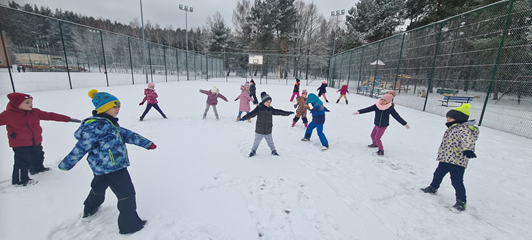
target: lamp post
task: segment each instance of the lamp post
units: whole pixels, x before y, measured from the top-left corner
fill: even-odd
[[[189,80],[189,75],[188,58],[188,26],[187,13],[189,12],[193,12],[193,7],[184,6],[181,4],[179,4],[179,9],[185,11],[186,29],[185,27],[186,37],[186,62],[187,76],[187,80]]]
[[[142,2],[142,0],[140,0],[141,18],[142,33],[143,45],[143,60],[144,70],[146,77],[146,82],[147,84],[149,80],[148,77],[147,67],[146,58],[146,49],[145,34],[143,20]]]
[[[345,10],[343,9],[341,10],[331,11],[331,16],[336,16],[335,30],[334,37],[333,43],[334,41],[333,48],[333,56],[335,53],[335,45],[336,35],[338,20],[338,16],[343,15],[345,14]]]

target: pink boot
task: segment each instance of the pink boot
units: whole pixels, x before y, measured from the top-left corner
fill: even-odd
[[[296,123],[297,122],[293,122],[291,126],[294,127]]]
[[[308,123],[304,123],[305,127],[306,129],[308,125]]]

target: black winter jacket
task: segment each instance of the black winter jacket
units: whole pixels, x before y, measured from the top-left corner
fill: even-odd
[[[401,116],[395,111],[393,103],[389,108],[385,110],[379,110],[375,103],[374,105],[370,106],[370,107],[358,110],[359,113],[361,114],[370,112],[375,111],[375,115],[374,124],[379,127],[388,127],[389,125],[389,119],[390,113],[400,124],[404,125],[403,126],[407,124],[407,122],[401,118]]]
[[[295,83],[294,86],[293,92],[299,92],[299,90],[300,84]]]
[[[290,112],[273,108],[274,107],[267,107],[260,103],[255,109],[246,115],[242,117],[243,120],[247,120],[257,116],[256,127],[255,132],[261,134],[271,134],[273,125],[273,115],[279,115],[286,116],[290,115]]]
[[[326,90],[327,84],[323,84],[317,89],[319,93],[319,95],[323,94],[327,92]]]
[[[256,88],[255,84],[250,84],[250,87],[249,92],[250,96],[252,96],[256,94]]]

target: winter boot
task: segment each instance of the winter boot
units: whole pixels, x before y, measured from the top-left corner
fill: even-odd
[[[251,157],[256,155],[256,151],[255,150],[251,150],[251,153],[250,151],[249,157]]]
[[[83,218],[85,218],[93,215],[99,210],[99,206],[91,210],[86,212],[84,210]]]
[[[461,200],[460,200],[457,199],[455,205],[452,207],[460,211],[462,211],[466,210],[466,202]]]
[[[251,123],[252,122],[251,119],[246,120],[249,122],[247,123]]]
[[[339,99],[340,100],[339,98],[336,102],[337,103],[339,103]]]
[[[139,121],[143,121],[143,117],[141,117],[140,116]]]
[[[49,171],[50,169],[51,168],[44,167],[38,170],[32,171],[30,171],[31,176],[32,175],[33,175],[43,172]]]
[[[422,191],[425,193],[427,193],[435,195],[437,193],[437,189],[433,187],[430,184],[429,186],[425,188],[421,188],[421,192]]]
[[[325,145],[323,145],[323,149],[321,150],[328,150],[329,149],[329,145],[327,144]]]
[[[206,114],[203,114],[203,119],[206,119]]]
[[[237,117],[236,121],[239,122],[241,119],[241,117]]]
[[[348,104],[348,100],[346,100],[346,106]]]
[[[327,103],[330,103],[328,102],[330,101],[326,100]]]
[[[271,154],[276,156],[280,156],[279,155],[276,150],[273,150]]]
[[[307,128],[308,124],[309,123],[304,123],[305,128]]]
[[[310,141],[310,139],[311,135],[308,133],[306,133],[303,139],[300,140],[303,141]]]
[[[296,123],[295,121],[294,121],[291,126],[294,127]]]
[[[369,148],[377,148],[378,146],[377,145],[372,143],[373,144],[368,145]]]
[[[380,156],[384,156],[384,150],[378,150],[377,155]]]

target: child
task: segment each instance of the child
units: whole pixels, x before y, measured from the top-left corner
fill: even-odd
[[[158,105],[158,101],[157,100],[158,96],[154,89],[155,86],[153,82],[149,82],[147,86],[149,87],[144,90],[145,97],[140,104],[139,102],[139,106],[143,105],[146,99],[148,103],[145,110],[141,116],[139,121],[143,121],[145,115],[149,112],[152,107],[156,109],[162,116],[165,119],[167,119],[166,115],[161,110]]]
[[[311,108],[308,106],[307,97],[307,90],[303,89],[301,97],[297,97],[296,100],[296,104],[294,104],[295,109],[297,107],[296,114],[293,120],[292,126],[293,128],[299,119],[301,117],[306,129],[308,121],[306,116],[307,114],[307,110]]]
[[[240,98],[239,111],[237,118],[237,122],[240,121],[242,112],[244,112],[249,113],[250,109],[250,102],[254,101],[253,100],[249,95],[248,91],[249,87],[250,86],[248,82],[246,82],[245,85],[241,86],[241,94],[234,100],[236,101]],[[251,119],[248,119],[248,122],[251,122]]]
[[[328,141],[326,137],[323,132],[323,127],[325,120],[325,112],[329,112],[329,110],[323,106],[323,102],[314,94],[312,93],[308,95],[308,103],[311,103],[313,107],[310,111],[311,111],[313,117],[312,121],[308,126],[303,139],[300,140],[305,141],[310,141],[311,134],[314,128],[317,128],[317,133],[324,150],[329,149]]]
[[[340,96],[336,103],[338,103],[343,96],[347,105],[348,103],[348,101],[346,97],[346,93],[349,93],[350,94],[348,90],[347,82],[345,80],[342,84],[341,90],[340,88],[337,92],[340,92],[341,95]]]
[[[32,175],[50,170],[51,169],[43,166],[44,156],[43,148],[41,144],[43,140],[42,133],[42,129],[40,125],[40,120],[45,120],[67,122],[80,122],[80,120],[56,113],[43,111],[37,108],[33,108],[33,99],[30,95],[22,93],[11,93],[7,95],[9,102],[5,110],[0,115],[0,126],[6,125],[7,134],[9,141],[9,146],[13,148],[14,154],[14,161],[12,177],[12,184],[25,186],[35,182],[30,179],[28,175],[28,170]]]
[[[319,97],[321,97],[323,94],[323,97],[328,104],[328,101],[325,95],[326,92],[327,82],[326,80],[322,80],[321,85],[317,90],[319,91],[318,96]]]
[[[256,126],[255,131],[256,132],[254,142],[249,157],[256,155],[256,151],[259,145],[263,138],[266,138],[266,141],[272,152],[271,154],[274,155],[279,156],[275,148],[272,136],[273,119],[273,115],[289,116],[292,112],[276,109],[271,107],[271,103],[272,99],[266,92],[261,92],[261,103],[252,111],[248,114],[242,117],[240,121],[243,121],[257,116]]]
[[[397,121],[408,129],[410,128],[406,121],[402,119],[396,111],[392,102],[394,96],[390,94],[385,94],[382,98],[378,100],[375,104],[367,108],[361,109],[352,114],[356,115],[370,112],[375,111],[375,117],[374,122],[375,126],[371,134],[372,144],[368,145],[368,147],[373,148],[378,148],[377,155],[382,156],[384,155],[383,145],[381,141],[381,138],[389,125],[389,119],[390,113]]]
[[[225,96],[219,93],[218,87],[214,86],[213,86],[210,91],[200,89],[200,92],[206,94],[208,97],[206,103],[206,107],[203,115],[203,119],[205,119],[208,111],[209,111],[210,106],[212,106],[217,120],[219,120],[219,116],[217,112],[216,106],[218,102],[217,98],[221,98],[225,101],[228,102],[228,101]]]
[[[255,83],[253,79],[252,78],[250,82],[249,95],[254,99],[253,104],[257,105],[258,103],[258,101],[256,95],[256,88]]]
[[[450,173],[452,185],[455,189],[456,203],[453,207],[461,211],[466,210],[466,194],[465,187],[463,183],[463,177],[470,158],[476,158],[475,149],[475,143],[479,135],[479,128],[474,126],[475,120],[468,121],[470,114],[471,105],[466,103],[461,106],[448,111],[446,115],[447,119],[446,127],[448,127],[443,136],[438,152],[437,160],[439,163],[434,173],[432,182],[429,186],[420,190],[426,193],[436,194],[441,183],[446,174]]]
[[[290,102],[293,102],[294,96],[300,97],[299,90],[300,83],[300,79],[296,78],[296,82],[294,84],[293,92],[292,96],[290,100]]]
[[[91,185],[91,189],[84,203],[84,218],[95,214],[105,198],[105,191],[109,186],[118,199],[117,207],[119,211],[118,224],[120,234],[127,234],[137,232],[144,227],[146,220],[141,220],[136,211],[135,189],[127,168],[130,164],[125,143],[133,144],[151,150],[157,147],[154,143],[134,132],[120,126],[117,118],[120,108],[120,101],[114,96],[105,92],[98,92],[95,88],[88,92],[96,109],[92,112],[93,117],[85,119],[74,135],[78,141],[73,149],[57,166],[62,170],[70,170],[88,153],[87,160],[93,172],[94,176]]]

